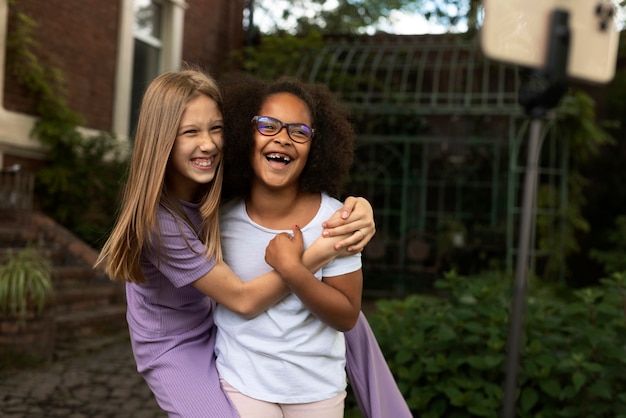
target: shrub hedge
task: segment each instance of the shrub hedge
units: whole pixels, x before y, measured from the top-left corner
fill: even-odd
[[[499,274],[488,274],[478,277],[463,277],[451,272],[435,283],[436,295],[413,295],[401,300],[382,300],[369,319],[401,390],[415,416],[423,418],[446,417],[498,417],[502,408],[511,289],[512,280]],[[530,282],[525,308],[523,345],[520,349],[521,361],[518,372],[517,417],[526,417],[626,417],[626,335],[625,322],[626,306],[626,272],[614,274],[593,288],[573,289],[558,285],[541,283],[535,279]]]

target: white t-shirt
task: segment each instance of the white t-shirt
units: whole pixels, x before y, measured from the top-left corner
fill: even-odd
[[[310,312],[297,296],[290,294],[281,301],[250,321],[218,304],[215,316],[215,322],[218,328],[216,344],[217,368],[221,377],[242,393],[256,399],[278,403],[306,403],[327,399],[336,395],[346,388],[345,363],[345,342],[343,333],[325,324]],[[262,227],[249,218],[243,200],[228,205],[222,213],[221,222],[222,245],[225,261],[243,281],[248,281],[273,269],[264,261],[266,245],[279,231]],[[320,209],[312,221],[302,228],[305,248],[321,235],[322,229],[321,224],[342,206],[341,202],[322,193]],[[319,279],[350,273],[361,268],[361,254],[355,254],[347,257],[337,258],[314,274]]]

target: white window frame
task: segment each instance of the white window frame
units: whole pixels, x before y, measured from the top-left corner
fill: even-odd
[[[156,40],[151,37],[142,36],[134,33],[134,0],[121,0],[120,5],[120,29],[118,47],[117,68],[112,130],[119,138],[128,138],[130,126],[132,90],[131,90],[134,49],[134,39],[138,38],[152,45]],[[161,51],[159,67],[159,73],[166,71],[179,69],[182,61],[184,21],[185,12],[188,6],[184,0],[161,0],[162,10],[162,36],[160,43]]]

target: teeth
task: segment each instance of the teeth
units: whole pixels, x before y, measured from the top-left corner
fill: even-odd
[[[283,154],[277,153],[271,153],[266,156],[269,159],[278,160],[286,162],[290,162],[291,160],[291,158]]]
[[[212,165],[212,161],[203,161],[195,160],[194,163],[195,164],[199,166],[206,167],[208,167]]]

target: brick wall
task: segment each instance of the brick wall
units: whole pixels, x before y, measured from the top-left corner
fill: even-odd
[[[37,52],[39,58],[44,64],[60,69],[67,79],[67,95],[69,107],[86,117],[86,127],[103,130],[111,130],[112,121],[120,10],[121,0],[20,0],[10,9],[8,32],[12,32],[15,27],[15,6],[36,21],[38,26],[33,35],[39,45]],[[198,65],[216,75],[226,67],[232,49],[240,48],[243,39],[242,26],[243,0],[186,0],[183,60]],[[4,107],[9,110],[32,114],[32,101],[10,73],[5,75]]]
[[[17,318],[0,313],[0,357],[8,357],[19,356],[24,359],[24,356],[36,361],[50,361],[53,357],[55,346],[56,329],[53,308],[45,310],[42,314],[37,314],[33,311],[29,310],[26,320],[22,325]]]
[[[118,38],[119,2],[114,0],[71,0],[20,0],[15,4],[18,8],[38,23],[33,35],[39,45],[37,53],[43,63],[62,71],[67,81],[67,96],[70,107],[85,116],[87,127],[105,130],[111,130],[116,61],[116,51]],[[26,113],[32,113],[32,103],[25,97],[24,90],[17,86],[11,74],[6,74],[4,107],[10,110]],[[11,7],[8,28],[10,34],[15,28],[15,8]]]
[[[185,17],[183,60],[190,64],[198,65],[208,71],[215,77],[229,68],[231,59],[231,51],[240,48],[243,44],[243,30],[242,25],[244,0],[216,0],[212,1],[200,0],[187,0],[188,7]]]

